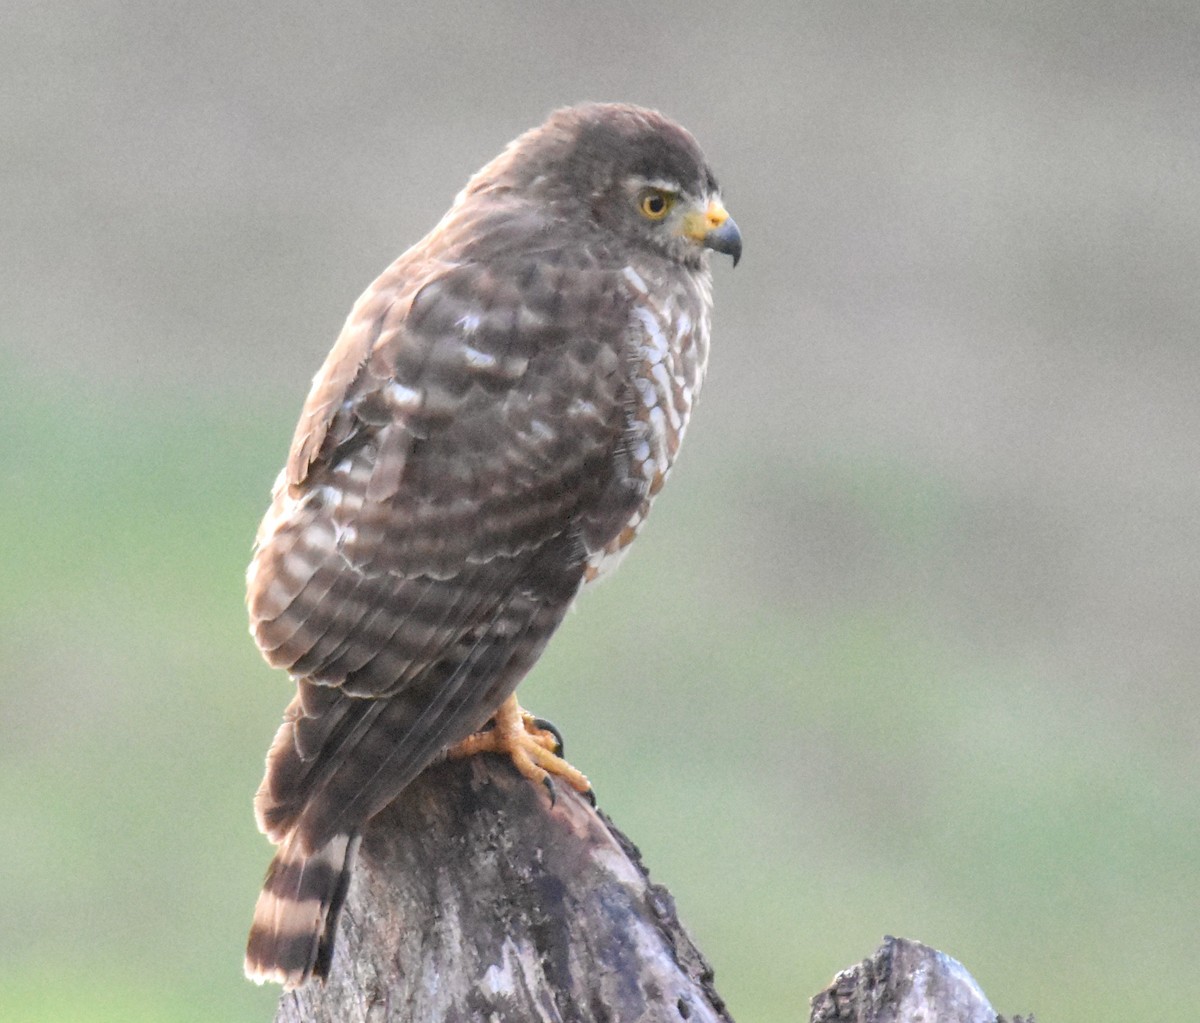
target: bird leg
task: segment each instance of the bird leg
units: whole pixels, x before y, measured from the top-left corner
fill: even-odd
[[[554,733],[539,726],[537,719],[520,707],[515,694],[507,698],[497,711],[492,720],[492,727],[469,736],[451,748],[448,755],[454,759],[486,752],[498,753],[509,756],[517,770],[529,780],[546,785],[553,801],[553,791],[550,786],[550,775],[558,776],[579,792],[588,793],[591,788],[588,778],[557,754],[562,748]]]

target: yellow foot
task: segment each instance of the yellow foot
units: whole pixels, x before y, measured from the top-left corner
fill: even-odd
[[[590,793],[591,787],[587,777],[558,755],[559,743],[554,733],[538,726],[535,718],[519,706],[516,696],[512,695],[503,703],[494,716],[492,728],[471,735],[450,749],[449,757],[460,758],[484,752],[500,753],[509,756],[517,770],[529,780],[545,785],[554,798],[549,779],[552,774],[561,778],[580,793]]]

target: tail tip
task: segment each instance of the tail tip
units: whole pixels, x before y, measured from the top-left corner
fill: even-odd
[[[358,835],[339,835],[310,855],[299,851],[294,835],[285,839],[270,868],[257,902],[243,965],[246,977],[257,984],[278,983],[288,992],[315,977],[323,980],[329,971],[338,916],[349,885],[350,872],[358,842]]]
[[[273,905],[272,893],[264,892],[256,909],[255,921],[249,936],[244,963],[244,971],[247,978],[260,985],[268,982],[280,984],[288,991],[306,982],[313,975],[325,920],[319,903],[306,907],[294,903],[280,907]],[[308,910],[303,921],[296,919],[296,910]]]
[[[254,959],[248,954],[244,961],[244,971],[246,978],[259,986],[269,983],[280,984],[284,991],[291,991],[307,982],[313,975],[311,969],[286,969],[277,965],[273,965]]]

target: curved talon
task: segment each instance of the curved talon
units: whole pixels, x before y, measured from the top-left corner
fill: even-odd
[[[491,725],[465,739],[449,750],[449,757],[458,758],[485,752],[500,753],[509,757],[518,771],[528,779],[546,786],[552,805],[556,804],[557,798],[550,776],[560,777],[581,794],[591,793],[591,785],[585,776],[561,757],[562,741],[557,729],[519,708],[515,696],[510,696],[497,711]]]
[[[532,722],[533,726],[538,730],[550,733],[553,737],[556,745],[549,750],[557,756],[563,757],[565,750],[562,734],[554,724],[546,719],[539,717],[530,717],[528,720]]]

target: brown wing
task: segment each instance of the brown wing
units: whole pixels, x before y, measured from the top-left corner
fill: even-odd
[[[566,264],[545,255],[441,266],[406,290],[403,260],[360,300],[310,396],[247,577],[252,632],[269,661],[302,680],[268,759],[268,771],[256,803],[263,828],[276,840],[297,824],[309,849],[357,826],[389,802],[440,750],[482,725],[535,661],[577,591],[588,546],[618,530],[643,495],[630,477],[625,449],[630,395],[625,352],[630,300],[619,276],[577,260]]]

